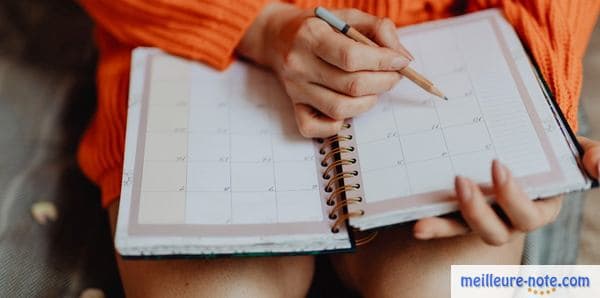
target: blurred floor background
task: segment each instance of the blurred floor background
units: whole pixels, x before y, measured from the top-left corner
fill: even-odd
[[[95,103],[94,73],[96,54],[92,41],[92,23],[73,0],[1,0],[0,5],[0,297],[79,297],[85,288],[99,288],[109,297],[121,297],[122,293],[113,255],[112,242],[105,212],[100,207],[98,191],[80,172],[75,159],[77,143],[92,114]],[[41,201],[52,202],[58,211],[58,220],[45,225],[37,224],[31,215],[31,205]]]
[[[600,141],[600,25],[597,24],[594,32],[584,60],[584,78],[581,102],[590,127],[589,137]],[[577,263],[582,264],[600,264],[600,190],[596,189],[587,193],[585,201],[579,252]]]

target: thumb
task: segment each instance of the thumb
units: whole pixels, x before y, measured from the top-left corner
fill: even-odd
[[[470,229],[463,220],[448,216],[446,217],[431,217],[418,220],[413,227],[413,234],[416,239],[423,240],[438,238],[445,238],[458,236],[468,234]]]
[[[592,176],[596,178],[600,178],[600,142],[594,141],[584,137],[579,136],[577,138],[584,151],[584,154],[582,158],[582,162],[586,171]]]

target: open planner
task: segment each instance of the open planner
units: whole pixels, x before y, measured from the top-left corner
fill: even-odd
[[[315,140],[303,138],[296,127],[291,102],[275,76],[267,70],[242,62],[236,62],[224,73],[199,63],[172,56],[154,48],[138,48],[133,51],[122,188],[115,241],[117,249],[122,256],[160,256],[294,254],[352,250],[361,239],[354,237],[354,229],[363,231],[456,211],[453,182],[456,175],[463,175],[485,185],[491,182],[491,161],[498,158],[508,167],[532,199],[591,188],[594,183],[581,169],[579,145],[528,57],[516,34],[498,10],[490,10],[463,16],[398,29],[400,40],[416,58],[411,66],[434,82],[448,96],[449,101],[437,100],[408,80],[403,80],[381,98],[373,109],[348,121],[337,136]]]

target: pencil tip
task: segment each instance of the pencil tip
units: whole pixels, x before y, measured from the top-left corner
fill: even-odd
[[[446,96],[444,96],[443,99],[447,101],[448,101],[448,97]]]

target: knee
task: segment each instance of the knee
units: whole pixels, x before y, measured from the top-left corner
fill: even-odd
[[[311,284],[314,266],[312,257],[276,257],[272,258],[254,258],[232,259],[160,261],[142,261],[136,265],[139,261],[119,262],[120,271],[127,297],[263,297],[302,297],[306,294]]]
[[[475,235],[427,241],[416,241],[409,232],[395,231],[383,232],[376,241],[360,248],[357,256],[345,255],[333,259],[337,269],[346,285],[352,288],[365,297],[445,297],[450,290],[450,269],[452,264],[518,264],[522,253],[522,238],[501,247],[494,247],[486,245]]]

